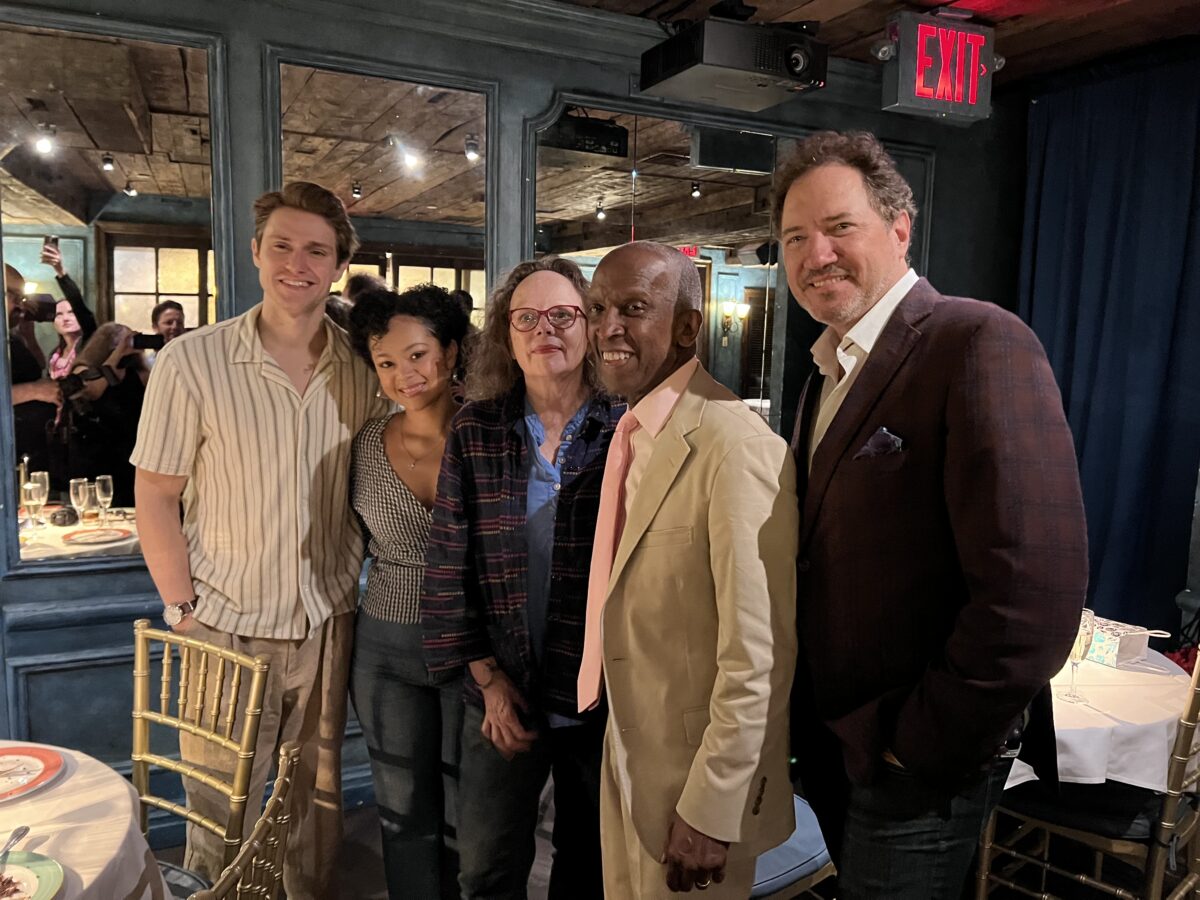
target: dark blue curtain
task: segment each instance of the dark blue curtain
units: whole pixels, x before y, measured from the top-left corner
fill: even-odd
[[[1200,52],[1191,49],[1183,58],[1038,95],[1030,107],[1027,193],[1020,285],[1021,314],[1042,339],[1054,368],[1077,446],[1088,520],[1091,561],[1091,604],[1101,615],[1178,633],[1180,620],[1173,601],[1185,584],[1192,509],[1200,460]]]

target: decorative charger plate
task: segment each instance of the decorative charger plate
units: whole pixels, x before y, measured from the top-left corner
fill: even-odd
[[[13,900],[53,900],[58,894],[64,882],[64,873],[60,864],[49,856],[27,851],[11,851],[8,855],[7,861],[0,879],[0,884],[4,884],[4,877],[13,879],[18,887],[18,892],[13,896]]]
[[[63,759],[60,753],[48,747],[25,745],[14,745],[0,748],[0,802],[25,796],[44,787],[55,779],[63,769]]]
[[[62,536],[62,541],[67,544],[82,545],[108,544],[124,540],[132,536],[132,531],[122,528],[96,528],[92,529],[83,529],[70,532]]]

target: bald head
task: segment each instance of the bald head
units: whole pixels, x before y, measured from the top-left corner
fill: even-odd
[[[588,296],[589,329],[602,381],[609,390],[634,404],[695,354],[696,341],[701,325],[702,298],[699,276],[693,263],[676,249],[655,242],[641,241],[623,245],[607,254],[595,270]]]
[[[671,279],[669,291],[675,295],[675,308],[678,313],[687,310],[702,311],[702,287],[699,274],[694,263],[677,249],[655,241],[634,241],[618,247],[605,256],[597,268],[607,265],[642,267],[651,259],[660,260]]]

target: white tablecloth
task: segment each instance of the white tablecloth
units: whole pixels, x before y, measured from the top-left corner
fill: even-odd
[[[1062,782],[1099,783],[1110,780],[1159,791],[1166,791],[1168,760],[1190,685],[1190,676],[1176,664],[1153,650],[1143,662],[1115,668],[1084,660],[1079,666],[1077,684],[1087,703],[1067,703],[1058,696],[1069,688],[1069,664],[1052,680],[1059,775]],[[1036,779],[1030,766],[1017,760],[1006,787]]]
[[[122,516],[123,510],[114,510],[107,527],[129,532],[128,536],[120,540],[99,544],[66,543],[62,540],[65,535],[82,530],[94,531],[100,529],[99,522],[90,522],[86,525],[57,526],[50,524],[46,515],[47,523],[36,528],[22,527],[20,531],[20,556],[24,560],[60,559],[105,556],[119,556],[140,554],[141,550],[132,509],[128,509],[127,515]]]
[[[53,784],[26,797],[0,803],[0,841],[5,840],[12,829],[22,824],[30,826],[30,833],[16,848],[53,857],[64,869],[65,881],[57,900],[162,900],[170,896],[138,824],[138,799],[130,782],[108,766],[80,752],[54,747],[64,758],[64,771]],[[0,748],[30,743],[0,740]]]

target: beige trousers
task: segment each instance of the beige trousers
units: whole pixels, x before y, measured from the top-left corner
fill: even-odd
[[[341,750],[347,714],[347,685],[353,629],[353,615],[345,614],[328,619],[312,636],[301,640],[249,638],[224,633],[195,622],[188,636],[251,656],[267,656],[271,665],[260,725],[243,834],[248,837],[260,813],[263,794],[277,759],[279,746],[288,741],[297,741],[303,746],[292,790],[293,801],[283,883],[288,900],[334,900],[337,896],[337,858],[342,841]],[[205,829],[188,824],[185,867],[214,880],[223,869],[223,844],[219,838]],[[233,755],[185,733],[180,733],[180,753],[184,761],[231,779]],[[184,778],[188,807],[222,822],[227,818],[228,799],[197,781]]]
[[[666,882],[666,867],[647,851],[637,834],[620,786],[620,778],[616,768],[618,755],[611,739],[612,721],[606,734],[601,782],[600,815],[604,892],[607,900],[677,900],[683,895],[670,892]],[[685,895],[700,900],[748,900],[753,885],[756,859],[739,855],[735,844],[730,850],[724,881]]]

